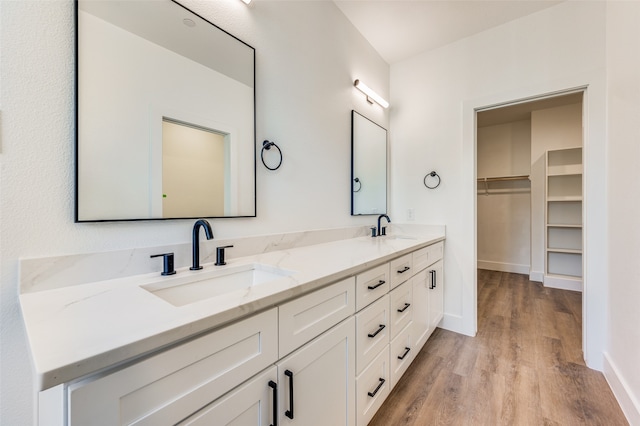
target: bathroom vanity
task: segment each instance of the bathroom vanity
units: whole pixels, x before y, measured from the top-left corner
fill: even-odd
[[[21,302],[38,382],[39,425],[157,425],[161,424],[326,425],[367,425],[443,317],[443,228],[413,226],[380,238],[357,237],[227,259],[227,266],[204,265],[202,272],[180,268],[174,277],[162,277],[158,272],[51,289],[23,292]],[[222,290],[211,292],[209,286],[222,286]],[[196,296],[182,297],[183,290]]]

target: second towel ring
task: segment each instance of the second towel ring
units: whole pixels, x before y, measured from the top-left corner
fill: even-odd
[[[440,176],[434,171],[433,171],[424,176],[423,182],[425,186],[426,187],[430,189],[434,189],[438,187],[440,185],[441,181]],[[429,177],[433,177],[437,178],[437,182],[435,185],[431,186],[430,187],[427,183],[427,178]]]
[[[357,176],[354,180],[354,182],[359,184],[358,189],[354,189],[353,192],[359,192],[362,188],[362,183],[361,181]]]
[[[272,170],[276,170],[281,166],[283,158],[282,153],[282,152],[275,142],[267,141],[269,140],[264,140],[263,145],[261,152],[261,159],[263,164],[267,169]],[[264,159],[264,151],[266,150],[270,150],[272,146],[276,148],[278,150],[279,156],[279,161],[276,167],[269,167],[266,163]]]

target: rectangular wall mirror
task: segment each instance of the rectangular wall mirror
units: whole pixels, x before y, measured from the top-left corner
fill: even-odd
[[[352,187],[351,210],[351,215],[378,215],[387,213],[387,130],[368,119],[355,111],[352,111],[352,170],[351,183]]]
[[[255,172],[255,49],[172,0],[141,1],[77,0],[76,5],[76,94],[76,222],[213,217],[251,217],[256,215]]]

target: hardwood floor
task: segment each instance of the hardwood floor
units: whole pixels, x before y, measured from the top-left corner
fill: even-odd
[[[370,426],[434,425],[627,425],[625,418],[602,374],[585,366],[581,349],[581,293],[545,288],[539,283],[532,282],[524,275],[478,270],[478,332],[475,338],[439,329],[434,333],[372,421]]]

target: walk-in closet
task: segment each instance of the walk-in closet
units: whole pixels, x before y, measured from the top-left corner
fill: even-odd
[[[533,281],[543,282],[545,286],[581,291],[583,264],[582,258],[583,214],[582,186],[583,178],[583,99],[582,92],[578,92],[479,111],[477,115],[477,240],[478,269],[482,269],[525,274]]]

